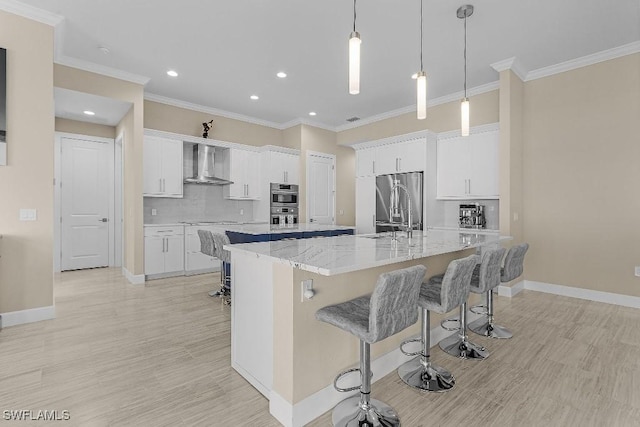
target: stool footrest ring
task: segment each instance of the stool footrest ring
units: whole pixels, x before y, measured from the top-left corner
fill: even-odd
[[[358,371],[359,373],[360,369],[358,368],[354,368],[347,370],[340,373],[335,377],[334,382],[333,384],[335,389],[339,392],[348,392],[360,389],[361,385],[356,386],[348,388],[342,388],[338,387],[337,383],[341,377],[347,374]]]
[[[454,318],[445,319],[440,322],[442,328],[448,331],[456,331],[460,329],[459,320],[457,317],[452,317]],[[458,324],[456,327],[446,326],[447,323],[454,323],[454,322]]]
[[[403,341],[400,345],[400,349],[403,354],[407,356],[412,356],[410,357],[421,355],[422,351],[421,350],[416,352],[408,352],[404,350],[403,346],[410,343],[418,342],[422,342],[421,338],[412,338],[414,339],[410,339]]]
[[[488,311],[486,305],[482,304],[478,304],[478,305],[473,306],[468,310],[471,311],[473,313],[483,315],[487,315],[488,313]]]

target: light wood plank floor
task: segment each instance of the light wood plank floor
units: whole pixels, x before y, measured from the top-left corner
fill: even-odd
[[[230,367],[229,307],[206,295],[218,282],[217,274],[150,281],[146,286],[129,285],[116,269],[100,269],[58,274],[55,286],[56,320],[6,328],[0,332],[0,409],[70,410],[71,421],[56,424],[79,426],[279,426],[268,413],[268,402]],[[513,299],[496,298],[497,322],[513,329],[515,338],[499,342],[472,335],[472,340],[484,344],[493,354],[483,362],[456,360],[434,347],[433,360],[455,372],[458,386],[445,394],[421,394],[405,387],[394,372],[373,385],[373,396],[392,405],[399,413],[405,427],[471,425],[492,426],[640,426],[640,310],[525,291]],[[330,426],[330,412],[310,424],[314,426]],[[48,424],[39,420],[32,425]],[[30,423],[15,422],[22,427]]]

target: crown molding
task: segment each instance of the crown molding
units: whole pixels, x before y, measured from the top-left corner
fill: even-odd
[[[302,125],[310,126],[326,130],[336,132],[336,127],[328,125],[318,122],[302,118],[299,118],[286,122],[280,125],[280,130],[284,130],[295,126]]]
[[[71,57],[60,55],[60,57],[55,60],[55,63],[62,65],[71,67],[117,79],[126,81],[144,86],[150,81],[150,78],[142,76],[106,66],[83,60]]]
[[[492,123],[481,125],[475,126],[470,128],[470,134],[477,134],[487,132],[499,131],[500,127],[498,122]],[[437,137],[438,141],[442,140],[456,137],[460,137],[460,129],[453,130],[439,133],[438,133]]]
[[[154,129],[146,128],[144,130],[144,136],[149,136],[163,138],[172,139],[195,144],[203,144],[221,148],[232,148],[258,152],[261,151],[260,147],[236,143],[227,141],[208,138],[207,139],[196,136],[182,134]]]
[[[0,9],[10,13],[55,27],[64,20],[63,16],[23,3],[13,0],[0,0]]]
[[[365,149],[390,144],[394,144],[400,142],[406,142],[423,138],[429,141],[436,141],[439,135],[429,129],[419,131],[387,137],[375,140],[365,141],[344,145],[357,150]]]
[[[262,152],[277,152],[281,153],[297,155],[299,156],[301,154],[300,150],[287,147],[271,145],[266,145],[259,147],[259,151]]]
[[[342,125],[335,128],[335,132],[339,132],[360,127],[380,121],[416,111],[416,106],[414,105],[409,106],[372,116],[355,122]],[[427,101],[427,106],[428,108],[462,99],[464,96],[464,91],[461,91],[433,99]],[[474,96],[500,89],[499,88],[499,80],[469,89],[467,94],[470,96]]]
[[[219,109],[205,106],[184,101],[146,92],[144,95],[144,99],[149,101],[156,102],[177,107],[205,113],[227,118],[264,126],[281,130],[282,128],[280,124],[273,122],[252,117]]]
[[[578,58],[550,66],[545,67],[528,72],[524,81],[529,81],[538,79],[598,63],[636,53],[640,53],[640,41],[636,41],[624,45]]]
[[[514,72],[523,82],[527,79],[528,71],[515,56],[510,58],[490,64],[491,67],[499,73],[506,70],[510,70]]]

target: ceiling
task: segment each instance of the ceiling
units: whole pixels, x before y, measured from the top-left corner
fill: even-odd
[[[353,116],[365,118],[415,105],[415,82],[409,77],[419,69],[419,0],[366,0],[357,3],[357,27],[362,39],[361,93],[349,96],[347,86],[347,59],[348,37],[352,27],[353,2],[349,0],[302,1],[298,0],[211,1],[117,0],[90,2],[84,0],[22,0],[27,4],[64,16],[58,48],[64,56],[83,60],[150,78],[144,92],[256,118],[280,125],[299,118],[338,128]],[[475,12],[468,20],[468,86],[472,88],[496,81],[498,76],[490,64],[515,56],[525,70],[535,70],[640,40],[640,2],[636,0],[474,0]],[[456,10],[463,3],[449,0],[424,0],[424,61],[429,83],[429,100],[460,92],[463,85],[463,22],[456,17]],[[180,73],[176,79],[166,75],[170,68]],[[276,77],[278,71],[285,71],[289,76],[283,80]],[[109,48],[109,55],[99,50],[100,46]],[[252,93],[261,97],[256,101],[249,100]],[[309,111],[317,111],[317,116],[310,118]]]
[[[86,93],[69,90],[55,87],[54,92],[55,116],[68,119],[93,123],[111,126],[116,126],[130,109],[132,105],[131,103]],[[88,110],[95,113],[96,115],[90,116],[83,113]]]

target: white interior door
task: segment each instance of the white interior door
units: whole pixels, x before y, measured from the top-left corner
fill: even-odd
[[[69,270],[109,266],[109,208],[110,182],[109,165],[113,155],[112,148],[107,143],[67,138],[62,138],[61,167],[62,171],[61,190],[61,217],[62,221],[61,234],[61,270]]]
[[[335,157],[330,155],[324,155],[321,153],[307,153],[307,217],[309,222],[323,224],[333,224],[335,216],[334,208],[335,190]]]

